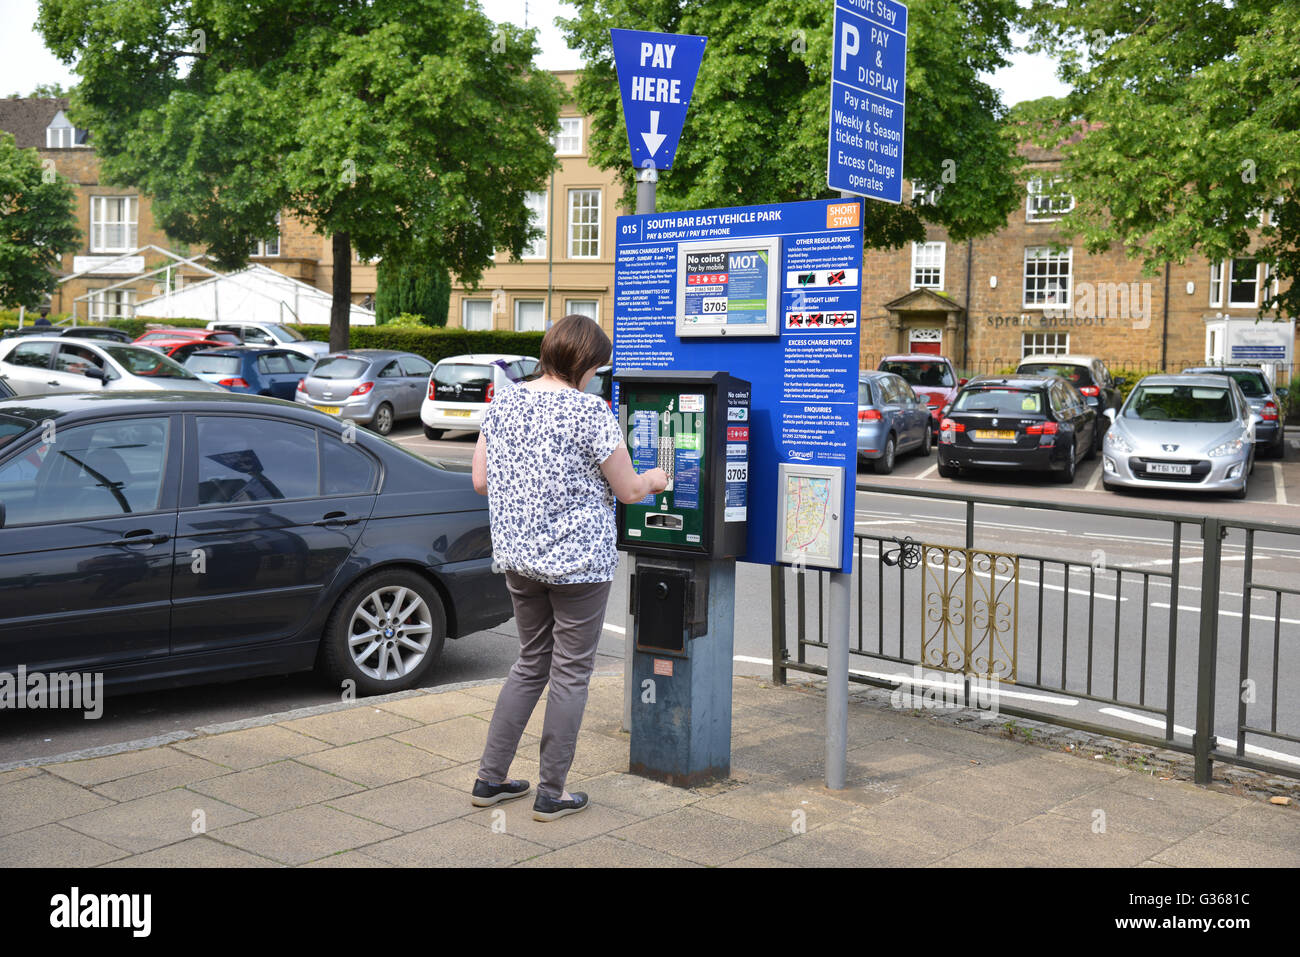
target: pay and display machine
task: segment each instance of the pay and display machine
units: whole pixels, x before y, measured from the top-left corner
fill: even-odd
[[[618,509],[618,545],[636,557],[629,598],[633,624],[633,672],[630,771],[677,786],[693,786],[729,775],[735,557],[745,554],[748,494],[750,384],[724,372],[622,371],[613,376],[619,387],[619,420],[637,473],[660,467],[670,480],[664,491]]]

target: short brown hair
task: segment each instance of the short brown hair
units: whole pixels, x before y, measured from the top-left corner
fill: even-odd
[[[545,334],[541,343],[539,371],[560,379],[576,387],[589,369],[607,364],[612,354],[611,342],[599,324],[590,318],[579,314],[570,314],[556,321]]]

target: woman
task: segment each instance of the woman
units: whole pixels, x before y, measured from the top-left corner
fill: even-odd
[[[530,794],[530,784],[507,776],[522,733],[545,686],[551,682],[540,744],[540,776],[532,817],[543,822],[581,811],[589,805],[586,793],[564,790],[588,694],[588,685],[617,561],[614,498],[630,504],[667,487],[667,474],[661,469],[635,473],[617,421],[602,398],[584,391],[599,367],[609,362],[612,344],[596,322],[577,314],[557,320],[542,340],[538,378],[499,393],[485,413],[473,461],[475,491],[488,496],[495,565],[504,570],[522,647],[497,701],[471,802],[481,807]]]

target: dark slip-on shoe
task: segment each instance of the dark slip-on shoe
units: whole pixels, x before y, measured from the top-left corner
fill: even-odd
[[[534,820],[543,821],[548,821],[579,812],[587,808],[589,804],[588,794],[581,792],[573,792],[570,800],[563,800],[551,797],[543,792],[539,791],[534,801],[533,814]]]
[[[508,780],[498,785],[493,785],[480,779],[476,779],[472,790],[471,803],[477,807],[486,807],[494,805],[500,802],[526,796],[532,791],[528,781],[518,780]]]

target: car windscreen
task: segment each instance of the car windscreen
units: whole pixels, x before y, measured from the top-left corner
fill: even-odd
[[[1024,363],[1017,368],[1018,373],[1030,375],[1055,375],[1070,381],[1076,388],[1096,385],[1088,367],[1070,364],[1034,363]]]
[[[1192,422],[1230,422],[1235,418],[1231,396],[1227,388],[1208,386],[1174,385],[1139,385],[1134,391],[1124,409],[1123,417],[1147,420],[1162,420]]]
[[[981,388],[964,390],[956,399],[951,412],[986,413],[1005,415],[1020,415],[1042,413],[1046,407],[1043,393],[1031,390],[1006,388]]]
[[[953,388],[955,384],[951,371],[947,364],[942,362],[921,362],[905,361],[887,362],[882,363],[880,371],[886,371],[898,375],[913,386],[941,388]]]
[[[269,331],[285,340],[296,341],[305,341],[306,337],[297,331],[289,327],[277,324],[268,324],[265,328]]]
[[[144,377],[155,378],[196,379],[195,375],[173,360],[149,349],[135,347],[106,345],[101,347],[107,354],[130,374]]]
[[[445,401],[476,402],[487,402],[487,390],[493,381],[492,367],[484,364],[447,363],[437,365],[433,374],[436,398]]]
[[[224,332],[209,332],[206,337],[208,339],[233,344],[240,344],[240,338],[232,333]]]
[[[346,380],[356,379],[362,376],[369,367],[370,361],[349,357],[325,357],[320,359],[310,373],[311,378]]]
[[[234,374],[240,371],[242,363],[240,357],[217,355],[194,354],[187,358],[184,364],[187,369],[197,374]]]
[[[35,422],[12,416],[0,414],[0,448],[18,438],[36,426]]]

